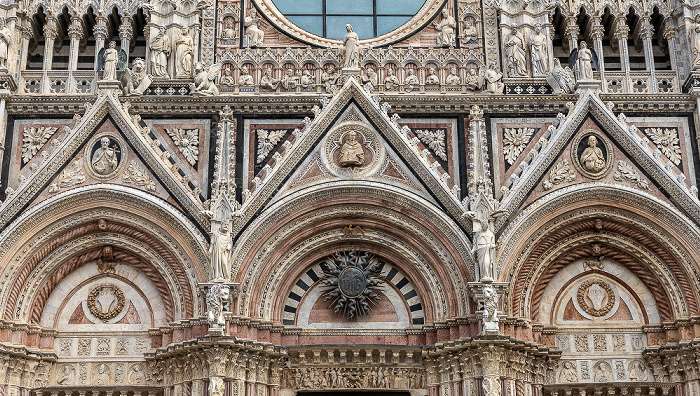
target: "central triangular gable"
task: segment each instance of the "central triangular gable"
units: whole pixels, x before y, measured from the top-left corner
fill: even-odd
[[[466,224],[463,218],[464,209],[460,201],[460,192],[448,175],[428,151],[421,149],[419,140],[413,137],[408,127],[401,128],[398,123],[399,119],[397,115],[389,116],[390,107],[387,103],[381,104],[378,97],[371,97],[352,77],[330,101],[324,99],[323,108],[314,107],[314,119],[305,118],[304,128],[293,132],[293,142],[277,155],[272,164],[268,164],[253,181],[252,188],[244,191],[244,201],[241,209],[242,217],[234,227],[234,232],[240,232],[251,219],[265,207],[293,176],[310,178],[319,177],[328,167],[314,166],[310,159],[314,151],[330,131],[346,121],[341,117],[352,107],[367,125],[381,137],[382,141],[401,161],[392,164],[393,169],[383,170],[389,174],[400,175],[402,170],[410,170],[411,178],[420,188],[421,192],[429,194],[432,200],[457,222],[469,229],[470,224]],[[306,172],[302,175],[298,175],[300,169]]]

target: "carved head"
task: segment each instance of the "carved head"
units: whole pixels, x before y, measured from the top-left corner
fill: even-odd
[[[353,29],[351,25],[350,24],[346,24],[346,31],[349,32],[353,32]]]
[[[587,43],[585,41],[581,41],[579,45],[581,49],[583,49],[587,48]]]
[[[538,23],[536,25],[535,23],[534,29],[535,33],[540,34],[542,29],[542,25]]]
[[[182,31],[182,35],[189,35],[189,28],[187,27],[183,27],[181,33]]]
[[[222,233],[227,233],[229,230],[229,226],[227,222],[223,222],[221,226],[221,229]]]
[[[457,75],[457,69],[456,67],[453,67],[450,69],[450,73],[453,75]]]
[[[250,16],[254,18],[255,16],[256,18],[256,12],[255,8],[252,8],[250,12]]]
[[[293,74],[293,70],[291,69],[286,69],[285,74],[288,76],[292,76]]]
[[[116,43],[115,41],[111,41],[109,44],[109,48],[112,49],[116,49]]]
[[[465,19],[465,24],[466,28],[471,28],[473,26],[473,22],[469,19],[467,19],[466,21]]]
[[[103,137],[100,141],[101,147],[102,149],[106,149],[109,147],[110,139],[107,137]]]
[[[353,143],[355,143],[357,140],[357,132],[356,134],[353,130],[352,132],[348,133],[348,142]]]
[[[434,75],[436,71],[435,68],[431,67],[429,69],[429,73],[430,75]]]
[[[388,70],[387,68],[387,75],[389,76],[393,76],[394,74],[394,73],[393,69],[389,68]]]
[[[194,68],[196,72],[202,71],[204,67],[201,62],[198,62],[195,64],[195,68]]]
[[[415,74],[415,71],[413,69],[409,69],[408,71],[408,75],[411,76]]]
[[[230,290],[228,286],[222,286],[219,293],[219,297],[223,300],[228,300],[230,296]]]
[[[133,62],[133,71],[137,72],[141,72],[144,68],[145,70],[145,61],[141,58],[136,58]]]
[[[510,27],[511,31],[512,34],[516,34],[517,32],[518,26],[516,24],[512,24]]]
[[[241,75],[247,75],[248,73],[248,69],[245,67],[241,67],[243,68],[240,68]]]
[[[588,143],[589,147],[593,148],[597,146],[597,138],[594,136],[590,136],[588,140]]]

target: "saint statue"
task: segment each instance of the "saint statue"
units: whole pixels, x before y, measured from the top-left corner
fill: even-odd
[[[466,79],[466,85],[468,90],[473,91],[477,91],[482,89],[483,85],[483,77],[478,76],[476,69],[473,68],[469,70],[468,75]]]
[[[439,77],[437,76],[435,68],[431,67],[428,70],[428,75],[426,79],[426,84],[429,85],[438,85],[439,83]]]
[[[359,61],[359,39],[358,34],[354,32],[352,27],[350,24],[346,24],[346,33],[343,40],[344,60],[343,66],[346,68],[357,68]]]
[[[194,43],[193,38],[190,36],[188,27],[183,27],[181,34],[176,43],[176,72],[175,74],[176,78],[191,78],[193,70],[194,48]]]
[[[118,159],[117,157],[118,149],[114,147],[109,147],[110,140],[107,136],[100,139],[100,146],[94,153],[91,160],[91,162],[94,172],[100,175],[108,175],[114,172],[118,165]]]
[[[257,16],[256,10],[253,7],[250,12],[249,16],[244,19],[245,35],[246,41],[247,41],[245,46],[248,48],[253,48],[262,46],[264,37],[264,32],[259,27],[259,23],[261,18]]]
[[[358,141],[356,132],[352,131],[347,134],[347,138],[340,148],[339,164],[344,167],[352,167],[361,166],[364,164],[365,158],[364,150],[362,144]]]
[[[322,81],[324,85],[326,92],[329,93],[334,94],[338,88],[337,86],[340,76],[337,72],[334,65],[330,64],[327,70],[323,72],[322,77]]]
[[[505,86],[502,80],[503,75],[496,67],[495,62],[491,62],[488,68],[485,73],[486,87],[486,91],[493,94],[502,94],[504,90]]]
[[[158,33],[149,45],[150,51],[150,58],[151,74],[157,78],[161,78],[170,79],[170,76],[168,72],[168,58],[171,52],[170,38],[166,34],[165,27],[160,27]]]
[[[508,66],[510,72],[509,77],[527,76],[525,46],[525,42],[521,34],[519,33],[516,25],[512,25],[510,33],[506,37],[504,41],[505,51],[507,56]]]
[[[104,63],[103,74],[102,79],[111,81],[116,80],[117,71],[118,53],[116,49],[116,43],[112,40],[104,53]]]
[[[266,68],[263,73],[260,83],[260,88],[267,90],[276,90],[280,82],[280,81],[272,77],[272,68]]]
[[[283,77],[280,81],[280,83],[285,90],[292,90],[296,89],[296,87],[300,80],[299,76],[294,75],[294,70],[290,68],[285,70],[285,73]]]
[[[231,237],[228,224],[227,222],[223,222],[218,232],[212,233],[210,252],[213,280],[226,280],[230,257],[232,248]]]
[[[477,261],[479,265],[480,275],[482,280],[493,280],[493,262],[495,259],[495,236],[486,220],[482,220],[479,222],[480,228],[476,233],[475,239],[476,239],[474,250],[476,254]]]
[[[12,34],[10,30],[7,26],[6,19],[4,18],[0,18],[0,68],[7,68],[8,50],[10,45],[12,41]]]
[[[229,20],[228,20],[226,24],[226,26],[223,32],[222,39],[229,40],[234,39],[236,35],[236,31],[234,27],[233,21]]]
[[[474,25],[473,21],[470,19],[464,20],[463,38],[465,42],[473,41],[477,39],[477,35],[478,35],[476,27]]]
[[[232,75],[231,74],[231,70],[230,68],[226,68],[225,70],[224,68],[224,74],[221,78],[221,80],[220,84],[223,86],[229,87],[233,87],[235,85],[235,81]]]
[[[247,86],[251,87],[254,86],[254,82],[253,77],[249,74],[248,70],[249,69],[245,67],[241,67],[240,70],[240,75],[238,81],[239,86],[244,87],[242,86]]]
[[[582,153],[580,158],[580,162],[584,169],[592,173],[597,173],[604,169],[606,161],[602,151],[599,147],[597,147],[598,142],[596,136],[590,136],[588,139],[588,146]]]
[[[304,70],[302,75],[300,79],[300,84],[304,89],[313,87],[314,83],[314,79],[309,70]]]
[[[461,79],[458,74],[458,71],[456,67],[451,67],[450,70],[449,74],[446,79],[446,84],[450,86],[459,86],[461,83]]]
[[[437,42],[438,46],[443,47],[449,47],[455,45],[455,38],[456,20],[450,13],[447,9],[442,9],[442,19],[440,23],[434,22],[433,26],[439,31],[437,38]]]
[[[535,27],[534,33],[531,38],[531,55],[533,71],[533,75],[545,75],[549,70],[548,43],[547,37],[542,32],[542,28],[540,24],[536,24]]]
[[[387,74],[384,80],[385,82],[385,89],[388,91],[392,91],[397,90],[399,85],[399,81],[397,77],[395,75],[393,69],[389,68],[386,71]]]
[[[405,80],[405,89],[408,91],[413,91],[420,83],[418,77],[415,75],[415,71],[412,69],[408,69],[408,74]]]
[[[367,66],[365,70],[365,74],[362,79],[363,83],[371,83],[373,87],[377,87],[378,85],[378,76],[373,67],[371,66]]]

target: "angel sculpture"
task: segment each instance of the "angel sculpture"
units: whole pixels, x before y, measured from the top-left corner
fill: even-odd
[[[117,79],[117,70],[124,70],[126,64],[127,58],[126,52],[121,48],[118,52],[116,49],[116,44],[113,40],[106,49],[104,48],[100,49],[98,56],[98,70],[103,70],[102,79],[113,81]]]
[[[129,96],[140,96],[146,91],[152,82],[152,77],[146,73],[146,62],[141,58],[136,58],[133,62],[131,69],[126,68],[121,75],[121,79],[124,95]]]
[[[191,94],[194,96],[215,96],[219,95],[219,91],[214,82],[217,77],[220,73],[222,65],[221,63],[214,64],[206,68],[199,62],[195,65],[195,74],[194,83],[189,83]]]
[[[283,129],[279,130],[273,130],[269,131],[264,129],[259,129],[256,131],[258,139],[258,144],[257,157],[256,162],[259,163],[263,161],[267,156],[274,148],[277,144],[285,135],[287,131]]]
[[[555,58],[554,61],[554,67],[552,71],[546,75],[546,79],[550,86],[552,87],[554,94],[562,94],[573,93],[575,81],[574,73],[568,65],[566,67],[562,67],[559,59]]]
[[[578,49],[574,49],[569,56],[568,65],[570,68],[575,70],[577,80],[593,80],[593,70],[599,70],[598,63],[598,58],[596,52],[592,49],[588,48],[585,41],[581,41]]]

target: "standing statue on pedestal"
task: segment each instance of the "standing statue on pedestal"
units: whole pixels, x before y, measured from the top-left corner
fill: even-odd
[[[525,42],[516,25],[512,25],[510,33],[505,37],[504,44],[510,77],[520,77],[527,76]]]
[[[534,33],[531,38],[531,55],[533,71],[533,76],[546,75],[549,70],[548,42],[547,38],[543,32],[540,24],[536,24],[535,27]]]
[[[219,231],[212,233],[210,252],[212,271],[212,279],[216,281],[219,280],[226,280],[228,276],[228,268],[232,249],[231,236],[229,230],[229,226],[227,222],[223,222],[220,227]]]
[[[193,38],[190,36],[188,27],[183,27],[181,34],[176,43],[176,61],[175,65],[176,67],[175,78],[191,78],[193,73],[194,47],[194,43]]]
[[[9,51],[9,47],[12,42],[12,33],[7,25],[5,18],[0,18],[0,68],[7,69],[7,62]]]
[[[103,71],[102,76],[102,80],[107,80],[112,81],[116,80],[117,73],[117,63],[119,59],[118,52],[116,48],[116,44],[113,40],[109,44],[108,48],[101,50],[98,56],[98,64]]]
[[[156,78],[161,78],[170,79],[170,76],[168,72],[168,58],[171,52],[171,46],[170,39],[167,35],[164,27],[160,27],[157,35],[151,42],[149,46],[151,52],[150,57],[151,74]]]
[[[593,70],[598,70],[598,61],[597,54],[593,50],[588,48],[585,41],[581,41],[578,49],[574,49],[570,54],[568,64],[571,69],[575,68],[576,80],[593,80]]]
[[[346,24],[346,30],[347,32],[344,37],[342,49],[344,54],[343,59],[344,60],[343,67],[346,68],[358,68],[359,62],[359,36],[354,31],[350,24]]]
[[[244,19],[245,35],[245,41],[246,39],[245,47],[250,48],[261,47],[263,43],[264,36],[264,32],[259,28],[259,23],[261,18],[257,16],[257,11],[253,8],[250,12],[249,16]]]
[[[486,82],[486,91],[493,94],[502,94],[504,90],[505,86],[502,80],[504,75],[497,69],[495,62],[491,62],[488,68],[484,74],[484,78]]]
[[[480,229],[475,232],[475,245],[473,250],[476,254],[477,261],[479,266],[481,281],[492,281],[494,276],[493,271],[493,263],[495,259],[495,235],[490,229],[488,221],[484,220],[479,221]]]
[[[455,37],[456,21],[454,17],[450,14],[449,10],[443,8],[442,13],[442,19],[440,23],[434,22],[433,26],[439,31],[437,38],[437,42],[438,46],[442,47],[446,47],[455,46]]]

